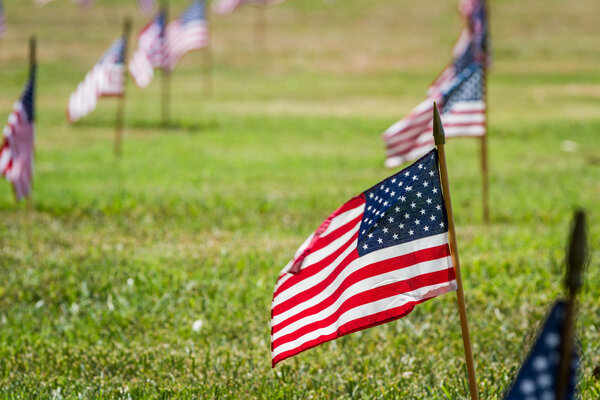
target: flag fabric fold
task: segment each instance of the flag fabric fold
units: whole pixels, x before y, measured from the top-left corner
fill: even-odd
[[[382,135],[386,148],[386,167],[393,168],[419,157],[428,151],[433,147],[432,130],[432,102],[438,102],[447,137],[482,136],[486,135],[485,72],[491,57],[488,50],[488,42],[485,0],[462,0],[459,4],[459,8],[465,20],[465,25],[453,49],[452,61],[429,87],[426,100],[421,103],[407,116],[390,127]]]
[[[166,22],[166,18],[165,14],[161,12],[148,24],[142,30],[138,36],[138,46],[129,63],[129,71],[135,83],[141,88],[147,87],[154,78],[154,68],[162,68],[164,64],[164,31]]]
[[[9,116],[7,124],[3,131],[3,142],[0,151],[0,171],[5,178],[12,183],[15,196],[18,201],[26,197],[30,194],[32,188],[34,147],[34,119],[35,67],[33,67],[27,84],[21,97],[14,105],[13,109]]]
[[[165,52],[164,67],[173,70],[179,63],[184,56],[191,51],[206,48],[209,42],[208,32],[208,28],[205,15],[205,1],[196,0],[176,19],[168,23],[165,33]]]
[[[304,243],[279,275],[274,291],[271,314],[272,366],[285,359],[320,344],[350,333],[400,318],[410,313],[416,305],[441,294],[456,290],[456,281],[449,250],[447,214],[443,201],[439,174],[437,150],[434,149],[415,163],[350,200],[333,213]]]
[[[251,3],[254,4],[263,4],[265,5],[270,4],[274,4],[282,2],[284,0],[216,0],[213,4],[213,11],[218,14],[225,15],[230,14],[242,5]]]
[[[566,301],[558,301],[552,308],[529,354],[525,360],[518,373],[505,395],[504,400],[537,400],[556,399],[556,388],[560,357],[559,351],[562,339],[562,327],[564,326],[567,306]],[[571,400],[575,398],[576,374],[579,362],[579,358],[575,343],[572,343],[573,348],[571,366],[571,372],[569,376],[565,400]]]
[[[72,123],[77,121],[88,114],[95,109],[99,98],[109,96],[120,96],[124,94],[125,72],[125,39],[119,38],[113,44],[96,65],[92,69],[78,86],[77,90],[70,96],[67,112],[68,120]]]

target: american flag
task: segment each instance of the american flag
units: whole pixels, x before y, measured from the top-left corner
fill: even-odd
[[[31,69],[29,80],[20,100],[16,102],[5,126],[3,133],[3,142],[0,151],[0,171],[5,178],[12,183],[16,199],[19,200],[28,196],[31,191],[32,186],[32,182],[34,142],[34,104],[35,82],[35,66]]]
[[[308,238],[281,272],[274,290],[271,325],[273,366],[285,359],[313,347],[344,335],[403,317],[410,313],[416,305],[441,294],[456,290],[456,282],[449,249],[447,215],[443,200],[438,167],[438,154],[436,148],[413,164],[352,199],[338,209]]]
[[[0,38],[4,36],[6,29],[5,23],[4,12],[2,2],[2,0],[0,0]]]
[[[258,4],[273,4],[282,2],[284,0],[216,0],[213,4],[213,11],[218,14],[224,15],[232,13],[236,9],[241,6],[245,4],[251,3]]]
[[[165,39],[166,53],[164,66],[172,71],[175,68],[184,55],[191,51],[201,49],[208,46],[208,29],[205,16],[205,2],[196,0],[176,19],[170,22],[166,28]]]
[[[155,0],[138,0],[138,7],[141,13],[148,15],[153,13],[154,12],[156,8],[156,4]]]
[[[68,105],[68,118],[70,122],[75,122],[90,113],[96,107],[97,101],[100,97],[109,96],[120,96],[124,93],[125,71],[124,61],[125,55],[125,40],[122,38],[118,38],[100,60],[86,76],[80,84],[75,92],[71,94]]]
[[[438,103],[441,109],[441,116],[447,137],[468,136],[485,136],[484,71],[480,63],[474,62],[468,66],[464,68],[446,85],[441,93],[435,91],[424,101],[417,106],[409,115],[386,130],[382,136],[386,145],[386,166],[390,168],[397,167],[405,162],[413,160],[425,153],[432,148],[434,143],[432,135],[433,126],[432,113],[434,100]]]
[[[556,399],[555,391],[558,378],[558,369],[560,358],[559,350],[562,339],[562,328],[564,324],[567,306],[564,301],[558,301],[553,307],[530,353],[523,364],[514,381],[505,395],[505,400],[552,400]],[[575,398],[576,372],[579,362],[577,351],[572,351],[571,372],[569,377],[566,396],[560,400],[571,400]]]
[[[138,47],[129,63],[129,70],[131,75],[138,86],[142,88],[146,87],[152,81],[154,74],[154,68],[162,68],[164,62],[163,41],[166,18],[165,14],[161,12],[138,34]]]

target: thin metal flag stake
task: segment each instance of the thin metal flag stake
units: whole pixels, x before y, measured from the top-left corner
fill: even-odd
[[[455,228],[449,185],[445,153],[445,134],[436,103],[434,101],[433,134],[439,157],[439,168],[444,201],[447,213],[449,241],[451,256],[455,272],[457,285],[457,298],[461,328],[465,355],[467,367],[468,379],[471,400],[479,400],[477,388],[471,342],[468,325],[462,280],[456,239]]]
[[[161,46],[163,61],[162,59],[161,78],[161,123],[163,127],[169,126],[170,120],[170,71],[169,66],[166,65],[167,56],[166,51],[167,51],[166,40],[166,24],[168,20],[169,5],[168,0],[163,0],[161,4],[161,11],[163,14],[165,19],[165,23],[162,29],[161,36]]]
[[[31,36],[29,42],[29,76],[36,73],[37,61],[37,42],[35,36]],[[32,194],[33,190],[30,191],[25,198],[26,209],[30,211],[33,209],[33,199]],[[32,101],[35,106],[35,91],[34,89]],[[33,188],[33,183],[31,183],[31,184]],[[16,197],[16,191],[15,194]]]
[[[122,145],[124,128],[126,99],[127,77],[128,73],[124,68],[123,77],[123,92],[121,96],[119,96],[117,107],[116,125],[114,147],[114,152],[116,157],[120,157],[122,153]],[[123,65],[126,66],[128,59],[128,54],[129,40],[131,29],[131,18],[125,18],[123,24],[123,60]]]
[[[558,369],[556,392],[556,400],[562,400],[567,398],[567,389],[569,385],[569,379],[573,367],[572,363],[573,339],[575,328],[576,298],[577,293],[582,285],[582,277],[584,268],[586,264],[588,250],[587,246],[586,225],[586,217],[584,211],[578,210],[575,215],[569,246],[566,259],[567,269],[565,284],[569,291],[560,348],[560,359]]]

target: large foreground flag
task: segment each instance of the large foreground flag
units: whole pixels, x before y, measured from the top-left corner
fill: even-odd
[[[205,1],[195,0],[178,18],[170,22],[166,27],[165,40],[165,67],[171,70],[175,68],[184,55],[191,51],[201,49],[208,46],[208,28],[205,16]]]
[[[67,111],[69,122],[75,122],[85,116],[95,109],[97,101],[100,97],[111,96],[120,96],[124,93],[125,71],[124,61],[125,55],[125,40],[122,38],[118,38],[100,60],[86,76],[77,89],[70,97]]]
[[[33,160],[34,144],[34,104],[35,82],[35,65],[31,70],[29,79],[21,98],[15,104],[3,132],[3,142],[0,151],[0,171],[5,178],[12,183],[16,199],[19,200],[28,196],[31,191],[32,185]]]
[[[562,338],[562,330],[565,324],[567,305],[565,301],[558,301],[551,310],[530,353],[523,364],[514,382],[506,393],[505,400],[541,400],[556,399],[556,387],[559,373],[560,349]],[[570,343],[573,349],[570,372],[565,396],[559,400],[571,400],[575,398],[576,372],[579,361],[575,343]]]
[[[146,87],[153,79],[155,68],[162,68],[164,63],[164,51],[163,42],[166,19],[165,13],[161,12],[147,25],[141,31],[138,36],[138,47],[134,53],[129,64],[129,70],[131,75],[138,86],[142,88]]]
[[[273,366],[283,360],[315,346],[347,334],[406,316],[416,305],[441,294],[456,290],[457,284],[450,255],[447,213],[444,205],[438,167],[438,151],[434,149],[413,164],[350,200],[331,215],[305,242],[281,272],[274,290],[271,325]]]

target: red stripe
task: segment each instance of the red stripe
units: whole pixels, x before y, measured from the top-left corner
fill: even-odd
[[[329,297],[317,304],[272,327],[273,334],[296,321],[308,316],[313,315],[325,309],[337,301],[346,289],[355,284],[371,277],[406,268],[421,263],[448,257],[450,254],[448,244],[434,247],[418,251],[401,256],[388,259],[366,266],[348,276]],[[328,285],[323,288],[321,284],[307,290],[280,304],[273,309],[273,315],[277,315],[287,311],[322,292]],[[408,286],[399,286],[395,293],[408,292],[416,288]],[[416,277],[404,282],[409,282],[419,277]],[[388,286],[394,286],[399,284],[393,284]],[[341,314],[338,309],[336,313]]]
[[[273,358],[272,363],[272,368],[281,361],[324,343],[357,331],[362,330],[392,321],[404,317],[414,310],[414,306],[428,300],[429,299],[407,303],[399,307],[384,311],[354,320],[342,326],[335,332],[329,335],[325,335],[305,343],[298,347],[282,353]]]

